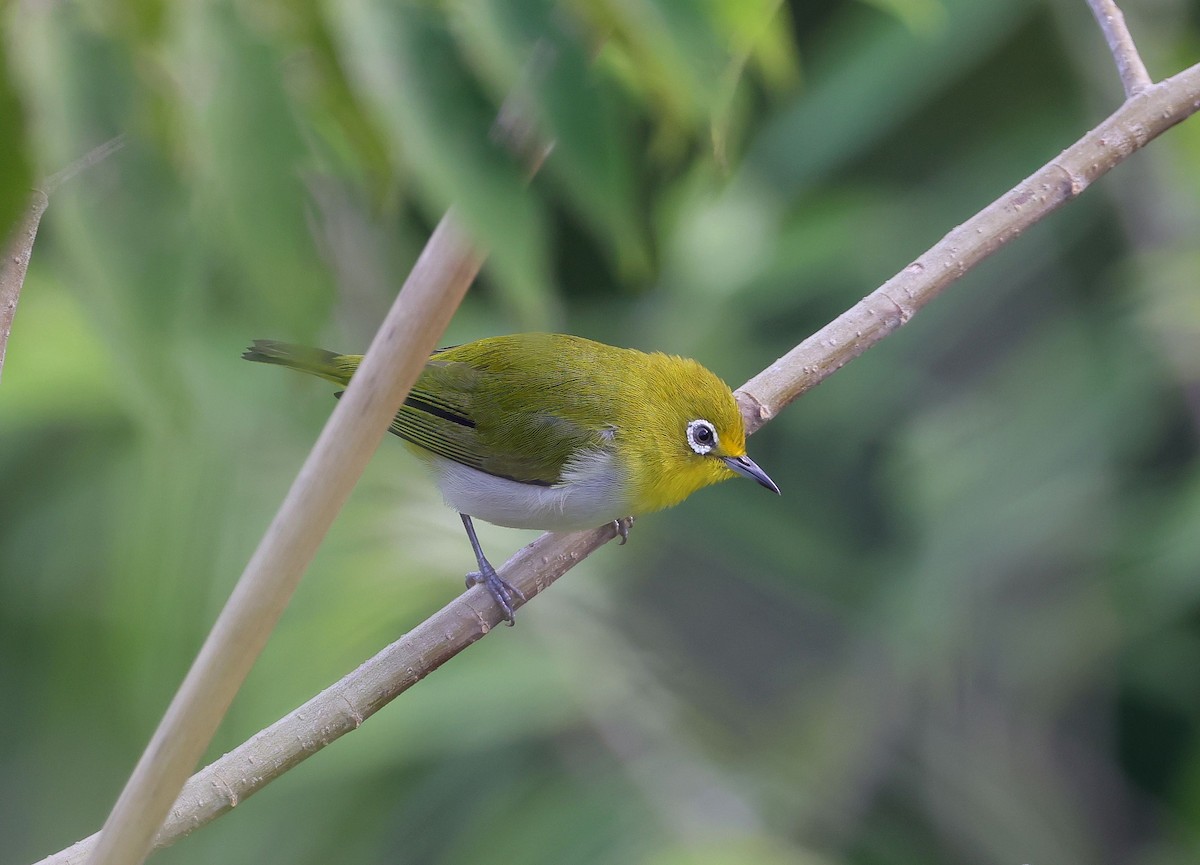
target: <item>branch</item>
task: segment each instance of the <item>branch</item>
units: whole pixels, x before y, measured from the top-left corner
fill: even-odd
[[[909,320],[913,315],[962,275],[1057,208],[1079,196],[1089,185],[1163,132],[1200,110],[1200,63],[1131,97],[1113,114],[1053,160],[958,227],[894,277],[742,386],[738,394],[749,433],[755,431],[792,401]]]
[[[758,429],[787,404],[903,324],[946,287],[1046,215],[1077,196],[1095,180],[1169,128],[1200,110],[1200,68],[1199,64],[1140,93],[1058,157],[957,228],[892,279],[745,384],[737,392],[750,433]],[[221,815],[289,769],[358,725],[396,696],[499,624],[500,610],[481,586],[471,589],[343,679],[191,778],[154,843],[163,847]],[[610,527],[588,532],[543,536],[520,551],[500,571],[530,599],[614,535]],[[37,865],[74,865],[84,862],[99,836],[95,835],[43,860]]]
[[[437,226],[366,354],[226,604],[108,818],[90,860],[95,865],[139,864],[150,850],[156,833],[207,745],[327,531],[369,460],[479,269],[481,258],[469,248],[451,211]]]
[[[452,209],[439,222],[264,536],[124,788],[87,859],[91,865],[125,865],[142,862],[150,852],[172,806],[273,629],[322,540],[386,432],[482,264],[483,256],[471,248]],[[491,133],[525,161],[531,178],[551,151],[554,142],[540,142],[532,113],[521,109],[524,92],[519,86],[505,100]],[[452,655],[477,638],[465,641]]]
[[[109,156],[124,147],[128,140],[126,134],[121,134],[94,148],[82,157],[49,177],[41,184],[40,189],[48,196],[57,191],[59,187],[83,171],[101,162]]]
[[[1113,55],[1127,98],[1131,98],[1146,89],[1152,86],[1153,82],[1138,52],[1121,10],[1117,6],[1114,0],[1087,0]]]
[[[31,201],[23,217],[17,225],[0,261],[0,374],[2,371],[16,308],[27,271],[40,221],[49,204],[49,195],[56,191],[62,184],[82,171],[100,162],[125,144],[125,136],[119,136],[97,147],[65,168],[45,179],[33,192]]]
[[[0,262],[0,374],[2,374],[6,350],[21,290],[23,285],[40,221],[48,205],[48,197],[44,191],[35,189],[30,203],[23,217],[15,227],[12,237],[3,251],[3,258]]]
[[[335,684],[199,772],[188,781],[153,843],[163,848],[232,809],[275,778],[345,734],[357,728],[364,720],[502,622],[501,612],[484,587],[476,585]],[[594,530],[563,535],[545,534],[516,553],[499,572],[531,599],[594,550],[616,536],[612,525]],[[97,843],[99,832],[42,861],[37,865],[82,865]]]

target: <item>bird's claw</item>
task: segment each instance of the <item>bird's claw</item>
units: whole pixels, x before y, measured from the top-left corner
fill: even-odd
[[[494,568],[489,565],[482,571],[476,571],[468,573],[465,580],[468,588],[481,584],[485,586],[502,610],[504,619],[510,627],[515,623],[514,599],[519,599],[523,604],[528,600],[521,590],[501,578]]]
[[[612,522],[616,536],[620,537],[619,545],[623,545],[627,542],[634,519],[632,516],[629,516],[617,519]]]

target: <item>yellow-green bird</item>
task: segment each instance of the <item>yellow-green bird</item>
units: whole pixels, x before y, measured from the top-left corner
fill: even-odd
[[[446,503],[460,513],[480,569],[467,575],[467,586],[483,583],[498,602],[509,625],[514,622],[514,599],[525,597],[499,576],[483,554],[472,523],[472,516],[501,526],[552,531],[581,530],[616,521],[623,537],[628,528],[624,518],[672,507],[702,487],[740,474],[779,494],[779,488],[746,453],[743,419],[728,385],[693,359],[615,347],[571,335],[531,333],[487,338],[434,352],[389,428],[430,466]],[[266,340],[258,340],[242,355],[247,360],[282,365],[346,386],[362,357]]]

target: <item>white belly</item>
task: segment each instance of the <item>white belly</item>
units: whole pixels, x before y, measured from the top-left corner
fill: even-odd
[[[564,473],[564,482],[551,486],[532,485],[498,477],[435,455],[430,455],[425,458],[448,505],[461,513],[501,526],[549,531],[569,531],[593,528],[629,515],[629,503],[620,491],[624,483],[611,452],[596,451],[575,457]]]

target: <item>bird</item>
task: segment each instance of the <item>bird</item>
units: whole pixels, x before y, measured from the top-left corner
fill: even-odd
[[[459,513],[479,567],[465,577],[468,587],[481,583],[496,601],[507,624],[515,623],[515,603],[526,600],[521,591],[500,577],[482,551],[472,518],[506,527],[570,532],[615,523],[624,544],[633,517],[672,507],[703,487],[740,475],[779,495],[779,487],[746,453],[744,423],[731,389],[717,376],[692,358],[619,347],[568,334],[525,333],[488,337],[434,351],[389,427],[429,467],[447,505]],[[363,357],[271,340],[257,340],[241,355],[245,360],[282,366],[347,386]]]

